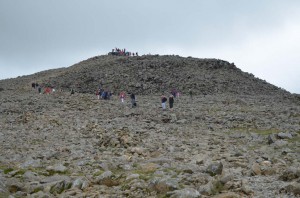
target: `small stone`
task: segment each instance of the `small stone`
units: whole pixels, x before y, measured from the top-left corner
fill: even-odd
[[[270,134],[269,136],[268,134],[268,144],[272,144],[276,142],[277,139],[276,138],[274,134]]]

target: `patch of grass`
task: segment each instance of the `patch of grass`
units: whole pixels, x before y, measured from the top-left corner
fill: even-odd
[[[300,142],[300,136],[296,136],[298,137],[294,137],[290,139],[288,139],[288,142],[291,143]]]
[[[128,190],[131,188],[131,184],[130,186],[126,181],[121,187],[122,192],[123,191]]]
[[[268,135],[276,133],[278,133],[281,131],[277,129],[255,129],[257,130],[252,130],[250,131],[261,135]]]
[[[230,129],[229,128],[228,134],[231,134],[235,132],[243,132],[248,133],[246,132],[252,133],[256,133],[260,135],[267,135],[277,133],[281,132],[280,131],[280,130],[275,128],[267,129],[260,129],[253,127],[248,127],[250,128],[244,127],[235,127]]]
[[[219,181],[216,181],[213,185],[212,189],[211,190],[212,195],[214,195],[218,194],[224,189],[224,185]]]
[[[260,146],[258,145],[250,145],[248,148],[248,150],[252,150],[252,151],[260,148]]]
[[[105,172],[102,170],[99,171],[95,172],[93,175],[93,177],[95,177],[99,176]]]
[[[173,168],[166,168],[168,169],[164,169],[163,171],[169,173],[173,173],[173,172],[177,174],[175,175],[178,175],[184,171]]]
[[[33,193],[36,193],[40,191],[43,191],[43,187],[39,186],[33,190]]]
[[[260,135],[268,135],[276,133],[278,133],[281,131],[278,129],[273,129],[275,128],[267,129],[262,129],[246,128],[233,128],[232,130],[235,132],[243,132],[256,133]]]
[[[5,168],[4,170],[4,174],[8,174],[8,173],[13,171],[15,169],[11,168]]]
[[[163,194],[165,195],[160,195],[157,197],[162,198],[166,198],[170,197],[166,195],[168,194]]]
[[[27,170],[21,169],[17,171],[16,175],[23,175],[26,171]]]
[[[31,143],[33,145],[38,145],[45,142],[43,141],[45,140],[39,139],[33,139]]]
[[[139,178],[145,181],[147,181],[155,176],[153,176],[153,175],[156,170],[146,170],[148,171],[142,170],[136,170],[132,172],[135,174],[139,174],[140,177]]]
[[[230,134],[234,132],[247,132],[250,130],[248,128],[236,127],[234,128],[233,128],[229,131],[227,132]]]
[[[0,192],[0,197],[4,197],[2,198],[6,197],[9,197],[9,193],[4,193]]]
[[[47,171],[45,169],[41,168],[36,168],[30,167],[27,169],[40,175],[48,176],[47,175]]]
[[[47,170],[48,174],[48,176],[52,176],[56,174],[63,175],[69,175],[72,173],[70,171],[66,171],[62,172],[59,171]]]
[[[5,170],[7,167],[8,166],[0,165],[0,170]]]
[[[137,168],[138,167],[138,163],[133,163],[132,167]]]

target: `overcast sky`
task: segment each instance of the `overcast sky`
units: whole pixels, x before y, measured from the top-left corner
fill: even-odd
[[[136,51],[140,54],[173,54],[185,57],[190,56],[200,58],[215,58],[233,62],[239,68],[288,91],[300,94],[300,0],[180,0],[60,0],[0,0],[0,79],[10,78],[30,74],[47,69],[70,66],[82,60],[98,55],[105,54],[114,47],[125,48],[130,51]]]

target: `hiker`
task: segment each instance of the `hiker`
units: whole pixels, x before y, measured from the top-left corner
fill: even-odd
[[[112,96],[112,92],[109,90],[108,89],[107,95],[107,99],[110,100]]]
[[[166,96],[162,95],[161,100],[162,105],[162,109],[165,110],[166,108],[166,104],[167,100]]]
[[[177,93],[176,89],[174,89],[171,91],[171,95],[172,94],[175,99],[176,97],[176,93]]]
[[[99,90],[99,98],[100,96],[99,100],[100,98],[103,99],[103,93],[104,91],[101,87]]]
[[[109,90],[105,89],[104,94],[104,100],[108,100],[108,91]]]
[[[45,94],[50,94],[51,92],[51,88],[49,87],[48,86],[45,90]]]
[[[124,92],[122,91],[120,94],[120,98],[122,103],[124,103],[124,100],[126,96]]]
[[[132,92],[130,96],[131,100],[132,108],[135,107],[136,107],[136,100],[134,92],[133,94]]]
[[[71,94],[72,96],[75,92],[73,88],[71,90]]]
[[[172,94],[169,96],[169,105],[171,111],[173,108],[174,98]]]
[[[193,99],[193,94],[191,89],[189,89],[190,100],[191,99]]]
[[[101,99],[105,99],[105,91],[103,90],[99,93],[101,93]]]
[[[38,93],[41,94],[42,92],[42,87],[40,86],[38,86]]]
[[[100,97],[100,90],[98,88],[96,91],[96,95],[99,101]]]

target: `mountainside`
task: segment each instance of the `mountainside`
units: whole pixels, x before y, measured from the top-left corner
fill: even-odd
[[[167,197],[174,198],[237,198],[241,197],[250,198],[272,197],[295,198],[300,196],[300,108],[299,97],[256,78],[252,75],[243,72],[228,62],[212,59],[183,58],[176,56],[150,56],[132,57],[100,56],[86,60],[67,68],[54,69],[12,79],[0,80],[0,197],[52,198],[61,197],[83,198],[81,197],[102,198],[144,197],[157,198]],[[115,91],[135,91],[137,98],[137,106],[132,106],[128,96],[123,103],[115,94],[109,100],[99,99],[93,94],[101,82],[103,88]],[[174,88],[183,93],[174,99],[174,108],[162,109],[160,94]],[[39,94],[37,89],[30,86],[32,82],[56,87],[57,91],[43,94]],[[192,88],[195,95],[185,94]],[[71,95],[70,88],[75,88],[77,92]]]
[[[34,81],[66,90],[73,88],[78,92],[85,93],[94,93],[101,83],[102,88],[118,93],[121,91],[133,92],[141,95],[154,94],[169,93],[171,89],[175,89],[182,93],[187,93],[190,88],[194,94],[218,94],[222,93],[256,95],[289,95],[288,92],[255,77],[251,74],[243,72],[233,64],[222,60],[214,59],[185,58],[177,56],[165,56],[151,55],[136,57],[125,57],[104,55],[91,58],[67,68],[46,71],[25,77],[27,81]]]

